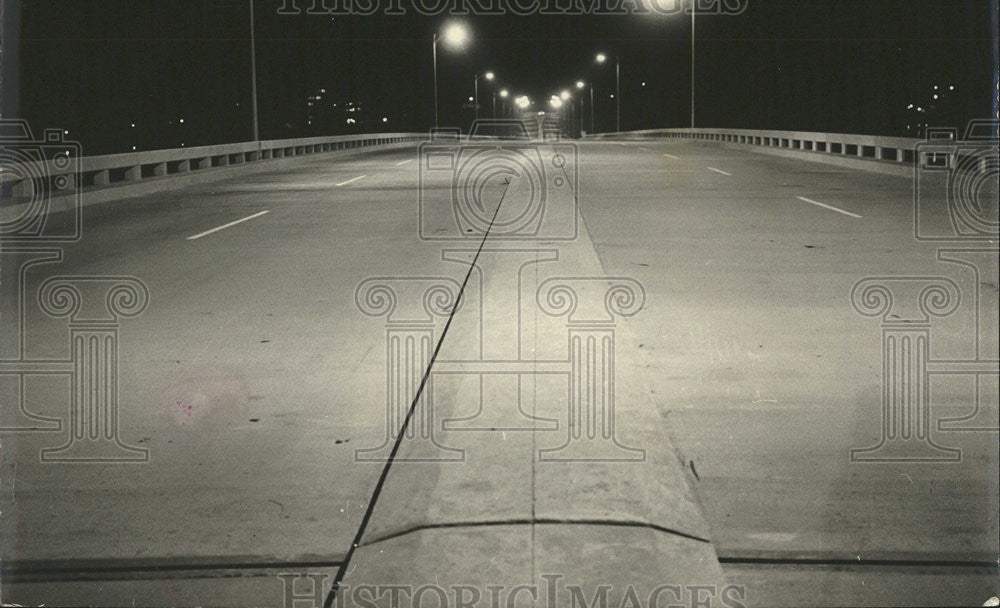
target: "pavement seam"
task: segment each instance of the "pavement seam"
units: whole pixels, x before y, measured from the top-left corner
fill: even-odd
[[[360,546],[365,532],[394,460],[398,452],[417,405],[421,398],[433,367],[464,294],[467,285],[498,214],[510,185],[509,177],[493,215],[466,273],[453,306],[427,366],[394,443],[385,465],[381,472],[355,537],[340,566],[324,603],[324,608],[330,608],[335,600],[337,591],[346,573],[355,550]]]
[[[528,525],[533,527],[537,525],[576,525],[637,528],[645,528],[696,541],[711,544],[711,540],[706,538],[649,522],[613,519],[601,519],[587,518],[577,519],[537,518],[517,518],[498,520],[454,522],[446,522],[431,524],[421,524],[387,534],[365,543],[360,546],[369,546],[417,532],[428,530],[505,526]]]

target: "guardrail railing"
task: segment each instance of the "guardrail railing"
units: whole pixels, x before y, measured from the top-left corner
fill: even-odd
[[[215,168],[232,167],[266,161],[329,152],[427,139],[427,134],[407,133],[387,133],[274,140],[155,150],[96,156],[81,156],[78,144],[62,141],[58,131],[51,134],[47,131],[44,140],[24,144],[38,150],[30,160],[6,167],[0,177],[3,184],[3,198],[19,199],[35,197],[42,191],[58,196],[60,192],[84,191],[107,187],[133,185],[156,178],[197,174]]]
[[[597,139],[610,138],[653,138],[686,139],[745,145],[761,148],[765,151],[784,151],[792,153],[814,153],[816,160],[836,158],[866,161],[877,161],[885,168],[896,166],[899,170],[892,173],[910,171],[913,167],[919,143],[927,140],[914,138],[798,131],[774,131],[768,130],[680,128],[676,129],[656,129],[624,132],[617,134],[597,134],[590,136]]]

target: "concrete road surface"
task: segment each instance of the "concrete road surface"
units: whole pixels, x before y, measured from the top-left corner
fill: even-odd
[[[307,605],[328,588],[359,532],[401,417],[393,418],[413,382],[387,376],[387,335],[406,324],[414,296],[425,315],[424,285],[401,297],[421,277],[461,286],[472,258],[456,252],[523,248],[500,230],[479,243],[475,217],[456,232],[447,209],[448,185],[427,181],[421,199],[418,149],[403,147],[311,157],[293,168],[85,208],[83,239],[60,252],[30,251],[3,255],[3,359],[65,360],[70,348],[68,320],[46,313],[37,294],[52,277],[73,277],[88,307],[106,305],[101,285],[78,277],[132,276],[148,289],[149,305],[133,318],[118,318],[118,438],[109,453],[146,462],[56,462],[70,436],[69,385],[64,376],[36,374],[0,387],[3,409],[2,560],[16,571],[3,582],[3,600],[19,604],[278,605],[294,596]],[[629,422],[627,406],[620,414],[622,429],[642,427],[642,449],[668,446],[684,507],[661,509],[664,493],[636,498],[650,513],[705,532],[725,576],[751,606],[970,605],[998,594],[997,375],[981,364],[979,374],[939,373],[928,380],[930,436],[911,437],[904,448],[940,456],[943,462],[852,462],[851,450],[877,445],[883,432],[883,338],[919,308],[919,283],[953,285],[954,310],[929,320],[930,357],[943,372],[997,357],[997,244],[931,243],[914,239],[912,180],[702,144],[654,141],[600,141],[576,145],[576,209],[563,214],[579,223],[570,235],[544,225],[533,245],[563,252],[553,276],[629,277],[642,288],[644,308],[616,325],[617,391],[649,406]],[[524,345],[511,343],[512,314],[485,325],[459,310],[441,346],[447,357],[500,361]],[[851,303],[856,283],[869,277],[896,290],[893,311],[865,317]],[[485,468],[481,486],[468,476],[439,482],[444,496],[487,496],[498,478],[518,487],[520,473]],[[379,296],[360,302],[355,288],[372,278],[397,280],[399,302],[388,317]],[[566,411],[491,417],[488,398],[479,420],[490,427],[548,424]],[[478,274],[466,305],[488,306],[488,293],[519,293],[519,283],[498,286]],[[566,349],[566,330],[534,330],[534,349]],[[480,260],[515,277],[525,262],[516,253]],[[385,492],[377,509],[404,513],[407,493]],[[514,391],[518,404],[527,387],[496,384],[469,395]],[[509,183],[526,202],[535,186],[523,175]],[[629,501],[636,487],[595,489]],[[502,175],[483,188],[483,201],[496,197]],[[509,494],[512,513],[535,495]],[[449,316],[428,316],[437,338]],[[484,450],[502,463],[508,452],[499,444]],[[583,493],[565,508],[587,512]],[[453,414],[471,425],[478,409]],[[497,219],[516,223],[525,207]]]

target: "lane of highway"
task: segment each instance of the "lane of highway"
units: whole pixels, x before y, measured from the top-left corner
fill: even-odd
[[[997,465],[995,433],[948,433],[939,440],[962,448],[967,456],[960,464],[849,463],[848,449],[876,444],[880,430],[881,332],[878,323],[853,311],[848,297],[855,282],[870,275],[950,276],[961,287],[968,307],[934,329],[937,353],[967,353],[974,333],[974,305],[996,311],[996,282],[979,286],[969,269],[937,262],[936,248],[912,237],[912,181],[694,143],[645,143],[652,152],[639,163],[634,155],[609,145],[606,155],[581,169],[584,216],[608,274],[629,273],[643,281],[649,295],[649,312],[630,320],[645,341],[644,352],[665,421],[701,476],[699,490],[720,556],[763,560],[759,567],[727,565],[732,577],[771,599],[768,605],[794,605],[810,601],[789,591],[787,571],[770,578],[762,569],[789,559],[793,571],[796,559],[894,559],[932,562],[988,562],[995,558],[997,484],[990,473]],[[810,577],[833,589],[845,589],[863,577],[873,586],[865,604],[955,602],[964,585],[970,602],[989,590],[990,571],[980,569],[976,585],[974,568],[944,584],[940,575],[909,579],[912,596],[886,595],[895,574],[870,570],[834,575],[812,566]],[[934,394],[937,415],[970,412],[974,398],[968,386],[948,385]],[[828,202],[851,216],[798,201],[797,195]],[[996,331],[983,331],[982,352],[996,352]],[[986,387],[983,405],[996,417],[996,389]],[[731,176],[708,171],[722,166]]]

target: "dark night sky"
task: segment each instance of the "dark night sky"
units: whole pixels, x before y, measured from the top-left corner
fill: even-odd
[[[812,130],[906,135],[906,124],[914,119],[906,104],[928,105],[933,85],[957,87],[930,119],[933,124],[960,124],[969,118],[990,116],[996,39],[991,37],[991,14],[996,0],[750,0],[746,12],[733,16],[700,16],[697,21],[696,80],[698,126]],[[68,129],[89,154],[246,140],[251,138],[249,24],[248,0],[193,1],[79,0],[71,2],[36,0],[5,10],[3,117],[27,117],[37,131],[52,126]],[[258,0],[255,4],[261,137],[265,139],[375,130],[426,131],[432,119],[431,38],[449,16],[332,16],[278,14],[279,0]],[[595,66],[592,56],[599,51],[620,56],[622,69],[622,130],[689,125],[690,21],[685,15],[573,16],[463,16],[473,32],[474,42],[462,52],[439,50],[441,123],[467,127],[472,113],[461,105],[472,92],[473,73],[495,70],[501,85],[539,101],[581,79],[594,80],[598,95],[597,130],[613,129],[613,65]],[[306,97],[325,87],[324,104],[361,102],[360,124],[349,126],[329,106],[320,110],[312,125],[307,124]]]

